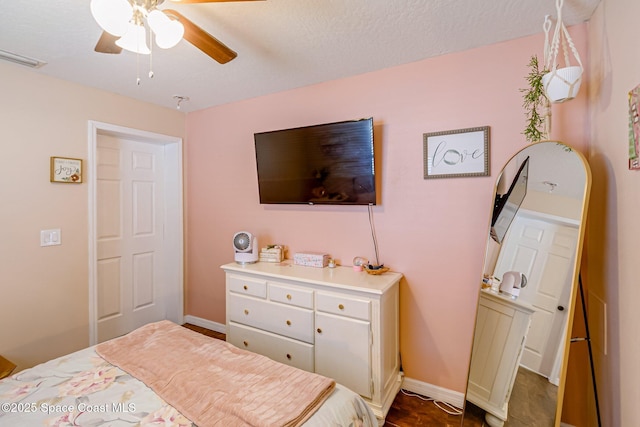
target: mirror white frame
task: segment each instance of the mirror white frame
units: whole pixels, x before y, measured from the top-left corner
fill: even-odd
[[[518,383],[525,377],[533,377],[556,402],[547,402],[549,425],[559,426],[560,422],[579,276],[588,202],[591,185],[591,172],[585,157],[570,146],[557,141],[542,141],[524,147],[509,160],[498,177],[491,208],[493,214],[488,232],[483,274],[479,284],[479,298],[470,360],[462,426],[482,425],[482,417],[489,426],[502,426],[511,414],[516,420],[520,408],[517,403]],[[504,240],[493,238],[497,207],[513,199],[512,218],[508,218]],[[499,281],[508,270],[528,277],[526,286],[510,293],[507,285]],[[525,192],[518,201],[518,187],[522,185]],[[537,425],[541,425],[542,413],[535,413]],[[520,167],[528,162],[528,169]]]

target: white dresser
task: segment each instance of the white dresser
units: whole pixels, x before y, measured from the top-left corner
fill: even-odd
[[[510,396],[517,373],[532,315],[535,310],[532,305],[483,289],[480,293],[472,355],[466,399],[486,411],[485,420],[490,427],[501,427],[507,419]]]
[[[226,309],[227,341],[239,347],[265,355],[277,361],[332,378],[361,395],[380,420],[384,419],[401,385],[399,346],[399,289],[400,273],[388,272],[378,276],[356,271],[349,267],[321,268],[298,266],[288,262],[278,264],[260,262],[244,265],[233,263],[221,266],[226,273]]]

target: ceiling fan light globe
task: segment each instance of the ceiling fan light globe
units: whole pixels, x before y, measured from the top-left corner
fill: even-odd
[[[184,33],[184,27],[179,21],[170,20],[169,22],[161,26],[158,31],[154,31],[156,35],[156,43],[160,48],[167,49],[171,48],[177,45],[183,37]]]
[[[126,33],[128,24],[133,15],[133,9],[130,3],[126,0],[91,0],[90,8],[94,18],[101,28],[111,34],[117,36],[122,36]]]
[[[146,42],[146,32],[144,26],[129,23],[127,31],[120,39],[116,40],[115,44],[126,50],[140,54],[151,54]]]
[[[148,13],[147,21],[150,27],[156,34],[160,31],[162,26],[170,22],[170,18],[166,14],[160,10],[155,9]]]

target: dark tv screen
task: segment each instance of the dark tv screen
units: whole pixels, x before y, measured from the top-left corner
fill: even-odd
[[[289,129],[257,133],[254,134],[260,204],[329,204],[352,205],[376,205],[373,130],[373,118],[368,118]]]
[[[497,198],[492,217],[490,236],[498,243],[502,243],[510,225],[515,217],[527,193],[529,157],[527,157],[519,168],[517,173],[510,185],[508,192]]]

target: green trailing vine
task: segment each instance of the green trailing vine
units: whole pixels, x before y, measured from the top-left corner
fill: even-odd
[[[542,77],[547,71],[543,69],[541,70],[539,65],[537,56],[533,55],[528,65],[530,69],[529,73],[526,78],[529,88],[519,90],[523,93],[523,105],[527,120],[527,125],[523,133],[527,141],[531,143],[539,141],[547,138],[545,126],[547,118],[545,110],[548,102],[542,82]]]

